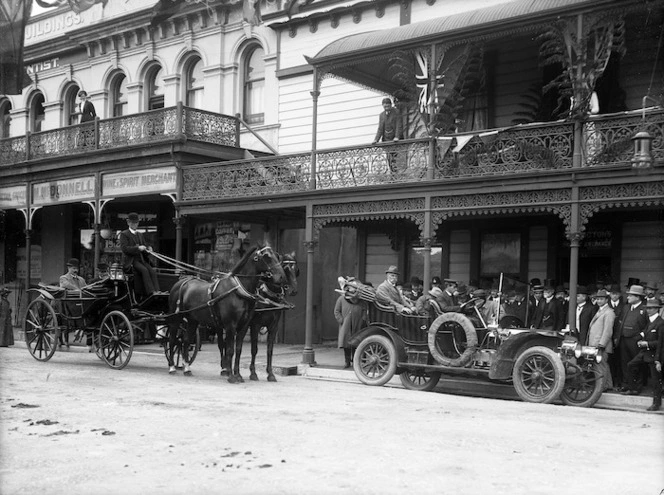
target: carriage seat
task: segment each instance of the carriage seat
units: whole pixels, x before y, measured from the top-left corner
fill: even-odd
[[[38,284],[39,288],[47,292],[55,298],[60,298],[64,297],[66,293],[66,289],[56,285],[45,284],[40,282]]]

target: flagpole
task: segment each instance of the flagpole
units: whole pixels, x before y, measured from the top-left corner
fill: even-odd
[[[429,135],[429,165],[427,171],[427,180],[434,180],[434,172],[436,160],[435,148],[436,138],[434,130],[434,124],[435,96],[437,89],[436,66],[436,52],[435,43],[432,43],[430,52],[431,56],[431,60],[429,72],[429,81],[430,87],[428,107],[429,111],[428,121]]]

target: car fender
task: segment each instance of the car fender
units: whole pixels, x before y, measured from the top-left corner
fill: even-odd
[[[540,345],[551,349],[556,350],[560,343],[561,338],[557,336],[543,334],[536,331],[515,334],[502,342],[497,351],[489,372],[489,378],[495,380],[503,380],[511,378],[515,362],[518,356],[527,348]]]
[[[393,343],[397,352],[398,362],[403,362],[407,360],[407,355],[404,341],[401,337],[391,326],[378,323],[373,323],[352,336],[348,340],[348,344],[352,347],[356,347],[366,338],[372,335],[383,335],[389,338]]]

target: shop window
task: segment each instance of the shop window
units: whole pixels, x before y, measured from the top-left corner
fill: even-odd
[[[11,115],[10,117],[11,104],[9,100],[5,99],[0,101],[0,138],[6,138],[10,137],[10,133]]]
[[[197,57],[190,61],[187,66],[185,83],[186,85],[185,105],[194,108],[203,108],[204,79],[203,76],[203,64],[200,58]]]
[[[127,92],[127,78],[122,74],[118,74],[113,80],[111,86],[111,99],[112,113],[113,117],[119,117],[127,114],[128,107]]]
[[[164,71],[160,66],[156,66],[148,72],[147,83],[147,90],[148,102],[147,106],[148,110],[164,108],[164,80],[163,82]]]
[[[79,87],[75,85],[68,88],[65,94],[64,100],[65,122],[68,126],[75,125],[79,123],[80,117],[78,114],[78,110],[77,95],[79,91]]]
[[[246,57],[243,69],[243,115],[246,122],[252,124],[259,124],[264,122],[264,100],[265,78],[264,50],[260,47],[256,47],[251,50]]]
[[[42,124],[45,118],[45,111],[44,106],[45,100],[43,94],[37,92],[33,98],[30,106],[29,121],[29,128],[32,133],[41,132],[42,128]]]

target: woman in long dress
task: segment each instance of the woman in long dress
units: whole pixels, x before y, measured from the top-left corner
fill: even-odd
[[[350,368],[352,364],[352,349],[348,342],[349,338],[363,327],[363,323],[366,318],[367,308],[366,303],[360,299],[357,286],[351,283],[345,283],[342,288],[343,294],[337,299],[334,310],[334,314],[335,318],[339,324],[338,348],[344,348],[345,368]]]

